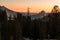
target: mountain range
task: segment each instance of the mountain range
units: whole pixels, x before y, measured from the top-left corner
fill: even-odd
[[[7,8],[8,7],[2,6],[0,6],[0,8],[3,12],[5,10],[7,14],[8,17],[11,16],[13,20],[14,16],[17,17],[17,13],[21,13],[24,17],[25,16],[28,14],[28,12],[16,12],[12,10]],[[44,11],[40,11],[42,12],[37,13],[39,14],[35,13],[30,13],[29,11],[29,16],[30,15],[32,20],[37,19],[39,19],[40,17],[40,19],[44,17],[45,16],[47,16],[47,13]]]

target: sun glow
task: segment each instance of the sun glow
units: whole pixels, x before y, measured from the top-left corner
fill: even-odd
[[[30,9],[30,12],[40,12],[41,10],[45,10],[47,12],[51,12],[52,9],[54,5],[58,5],[60,9],[60,0],[10,0],[12,1],[7,0],[3,1],[1,0],[0,3],[0,5],[3,5],[12,10],[20,12],[27,12],[27,7],[31,8]]]

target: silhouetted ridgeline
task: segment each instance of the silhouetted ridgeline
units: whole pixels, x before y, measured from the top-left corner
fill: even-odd
[[[16,12],[16,13],[14,12],[12,13],[12,11],[9,11],[9,10],[2,10],[0,9],[0,33],[1,35],[0,36],[1,39],[0,40],[26,40],[24,38],[28,38],[34,40],[40,39],[43,40],[43,39],[58,39],[59,40],[60,39],[60,12],[56,13],[45,14],[45,12],[43,11],[40,13],[35,15],[29,15],[29,14],[25,16],[24,16],[20,13],[19,12]],[[11,13],[11,14],[10,14]],[[15,13],[15,14],[14,14]]]

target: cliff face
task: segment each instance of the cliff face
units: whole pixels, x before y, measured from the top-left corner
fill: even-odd
[[[12,19],[10,20],[13,20],[15,16],[17,19],[17,12],[13,11],[9,9],[4,6],[0,6],[0,10],[5,11],[6,11],[8,21],[10,16]]]

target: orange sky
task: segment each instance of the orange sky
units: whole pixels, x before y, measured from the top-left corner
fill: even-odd
[[[60,0],[1,0],[0,3],[0,5],[3,5],[12,10],[20,12],[27,12],[27,7],[31,8],[30,9],[30,12],[37,12],[37,13],[41,11],[41,10],[45,10],[47,12],[51,12],[52,9],[54,5],[56,5],[60,6]]]
[[[36,12],[37,13],[43,10],[47,11],[45,12],[50,12],[52,8],[48,6],[49,7],[44,6],[46,7],[41,6],[37,6],[33,5],[35,6],[29,6],[30,10],[30,12]],[[16,5],[15,8],[12,4],[12,6],[8,5],[6,5],[6,7],[12,10],[20,12],[27,12],[27,10],[28,6],[20,5],[21,6]]]

